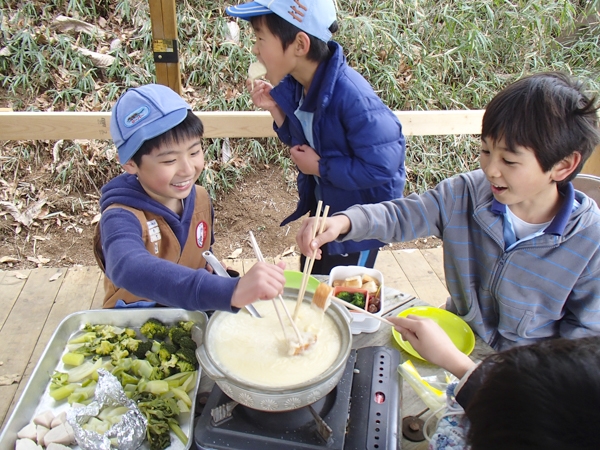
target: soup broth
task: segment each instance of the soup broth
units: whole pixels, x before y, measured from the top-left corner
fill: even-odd
[[[321,374],[331,366],[341,352],[341,336],[337,325],[330,316],[312,307],[305,301],[301,306],[296,323],[304,339],[310,335],[317,337],[316,342],[299,355],[289,355],[289,344],[285,339],[272,301],[261,301],[253,304],[263,318],[254,318],[242,310],[237,314],[220,314],[211,326],[210,334],[207,344],[211,346],[211,352],[220,368],[232,376],[254,385],[283,388],[305,382]],[[277,301],[288,337],[297,343],[296,335],[280,305]],[[294,312],[296,301],[284,300],[289,311]]]

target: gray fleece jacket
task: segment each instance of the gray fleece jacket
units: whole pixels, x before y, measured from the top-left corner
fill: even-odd
[[[462,317],[480,337],[497,350],[558,336],[573,338],[600,334],[600,211],[596,203],[584,194],[574,190],[570,182],[560,190],[565,199],[562,208],[542,235],[519,243],[507,252],[503,234],[503,215],[498,213],[498,202],[493,199],[489,183],[480,169],[442,181],[437,187],[422,194],[376,204],[355,206],[342,213],[351,218],[352,230],[339,240],[379,239],[384,242],[397,242],[435,235],[443,240],[445,279],[451,296],[447,301],[447,309]],[[573,211],[574,198],[581,204]]]

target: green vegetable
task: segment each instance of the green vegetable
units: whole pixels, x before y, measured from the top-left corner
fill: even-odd
[[[342,291],[337,294],[336,297],[339,298],[344,301],[351,303],[352,301],[352,297],[350,293],[346,291]]]
[[[137,358],[144,359],[147,352],[152,350],[152,342],[148,341],[143,341],[141,342],[140,342],[137,348],[133,353]]]
[[[138,394],[134,397],[141,411],[145,416],[148,422],[147,429],[147,435],[151,450],[163,450],[171,445],[170,431],[172,430],[183,443],[187,445],[188,439],[179,426],[177,419],[180,411],[174,398],[158,397],[147,392]]]
[[[155,318],[150,318],[141,326],[140,331],[143,335],[149,339],[164,339],[167,335],[168,330],[165,324],[159,320]]]
[[[77,366],[81,365],[84,361],[85,359],[85,355],[80,353],[76,353],[68,352],[62,356],[62,362],[66,365]]]
[[[366,298],[364,294],[362,293],[357,292],[352,294],[352,299],[350,303],[354,304],[354,305],[364,309],[365,307],[366,302]]]

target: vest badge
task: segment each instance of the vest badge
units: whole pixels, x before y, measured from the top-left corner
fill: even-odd
[[[207,238],[208,230],[208,226],[206,222],[204,221],[200,221],[197,226],[196,229],[196,241],[197,245],[199,248],[203,248],[205,246],[205,242]]]
[[[160,229],[156,220],[149,220],[151,221],[147,221],[147,224],[149,236],[152,243],[154,243],[154,250],[155,254],[158,254],[159,250],[158,241],[161,240],[161,236]]]

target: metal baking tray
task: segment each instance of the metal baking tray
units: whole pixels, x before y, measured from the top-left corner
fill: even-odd
[[[142,324],[151,317],[155,317],[169,325],[181,320],[188,320],[196,322],[200,327],[205,328],[208,320],[207,316],[204,312],[160,307],[156,308],[113,309],[83,311],[71,314],[64,319],[53,334],[33,372],[0,437],[0,449],[9,449],[14,448],[18,432],[25,426],[38,414],[50,409],[56,416],[71,406],[65,401],[58,404],[48,395],[50,379],[55,370],[63,370],[64,366],[61,360],[62,356],[66,351],[67,342],[88,323],[95,324],[107,324],[123,327],[131,327],[138,331]],[[193,445],[193,423],[195,404],[195,399],[200,381],[200,371],[198,381],[191,395],[192,405],[189,413],[181,413],[180,418],[180,425],[183,431],[189,437],[188,445],[184,446],[178,438],[172,433],[170,450],[177,450],[188,449]],[[139,449],[150,449],[147,440]],[[72,449],[80,449],[76,444]]]

